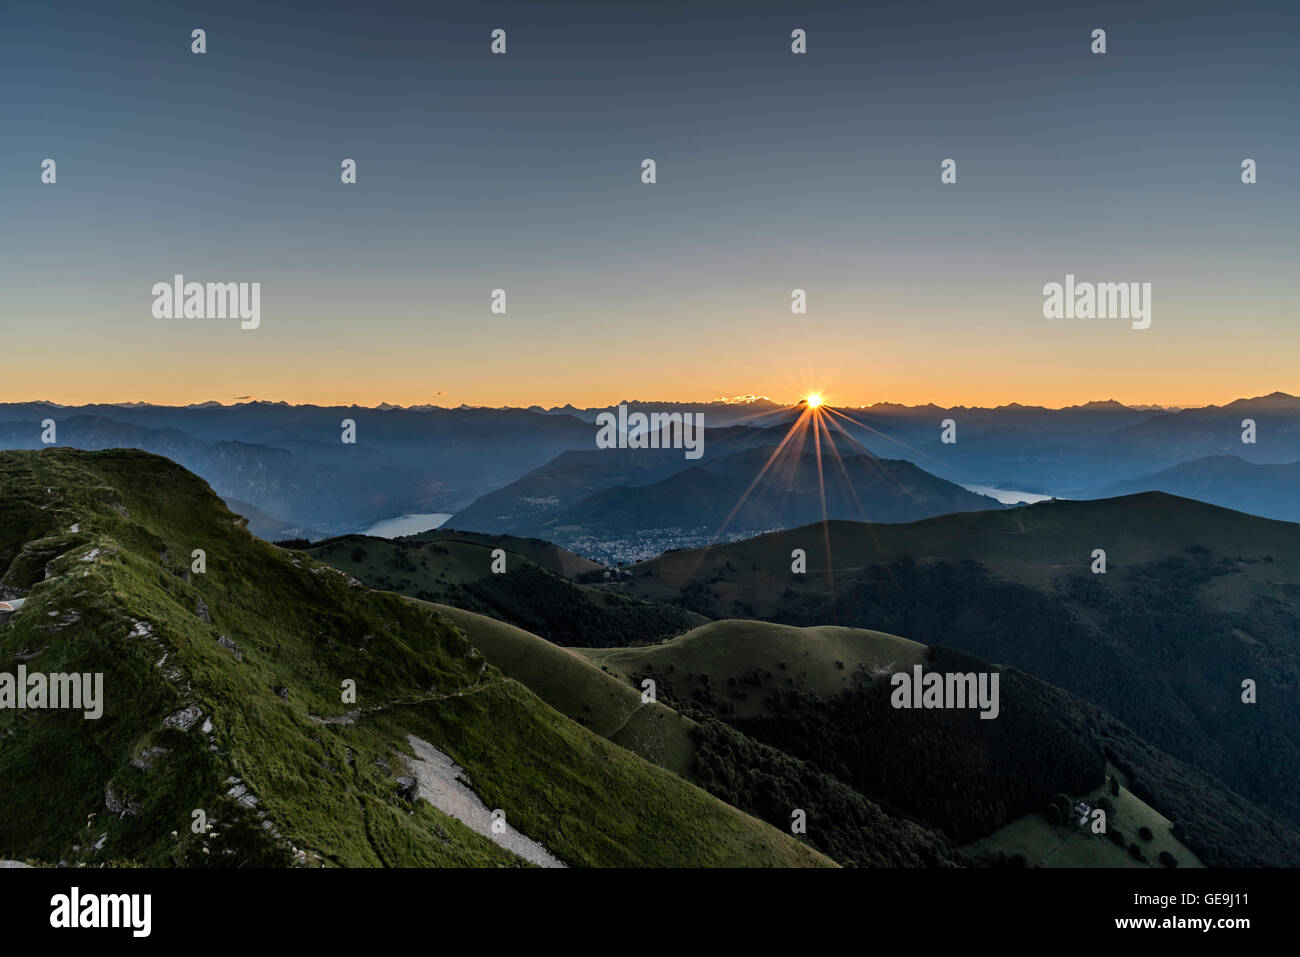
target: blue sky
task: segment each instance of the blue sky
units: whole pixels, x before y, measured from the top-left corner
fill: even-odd
[[[0,399],[200,401],[246,395],[294,401],[404,402],[594,404],[630,397],[691,399],[824,388],[838,401],[1065,402],[1099,398],[1192,404],[1296,387],[1297,180],[1297,3],[942,4],[47,3],[5,6],[0,44],[3,133],[0,154],[0,321],[4,338],[30,358],[0,388]],[[1153,283],[1154,324],[1141,333],[1116,323],[1053,324],[1041,316],[1041,287],[1070,271],[1084,279]],[[150,287],[178,272],[198,281],[261,281],[261,328],[152,318]],[[1242,186],[1238,166],[1247,155],[1259,163],[1259,184]],[[809,315],[790,316],[790,289],[808,290]],[[508,55],[488,53],[492,28],[507,29]],[[507,289],[508,315],[489,314],[492,288]],[[808,55],[789,53],[792,28],[808,30]],[[939,184],[939,161],[957,160],[958,184]],[[339,183],[342,158],[358,160],[358,184]],[[1107,55],[1088,52],[1093,27],[1107,29]],[[208,53],[190,53],[192,28],[207,30]],[[640,183],[642,158],[657,160],[658,183]],[[39,182],[44,157],[57,159],[58,183]]]

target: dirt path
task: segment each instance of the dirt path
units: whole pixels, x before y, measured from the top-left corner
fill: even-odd
[[[432,694],[406,699],[398,699],[379,705],[353,709],[342,715],[325,717],[309,714],[309,720],[319,724],[334,724],[349,725],[355,723],[356,719],[362,715],[386,710],[390,708],[451,699],[477,693],[491,686],[495,682],[488,680],[469,687],[468,689],[444,694]]]

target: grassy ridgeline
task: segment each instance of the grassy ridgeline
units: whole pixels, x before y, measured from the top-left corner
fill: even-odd
[[[435,611],[364,587],[341,572],[255,539],[202,481],[165,459],[134,451],[52,451],[0,453],[0,585],[28,596],[27,606],[0,629],[0,660],[9,672],[20,654],[31,671],[103,672],[106,702],[100,721],[58,711],[0,711],[0,856],[45,862],[223,865],[318,863],[348,866],[517,865],[521,861],[429,805],[404,801],[395,788],[408,733],[427,739],[464,768],[487,806],[504,810],[510,823],[571,865],[825,865],[831,862],[794,840],[577,725],[489,664],[463,635]],[[193,810],[202,809],[214,831],[199,835],[190,831]],[[206,574],[190,573],[194,549],[206,552]],[[361,708],[353,723],[320,723],[312,717],[340,717]],[[344,680],[356,682],[356,704],[340,699]]]

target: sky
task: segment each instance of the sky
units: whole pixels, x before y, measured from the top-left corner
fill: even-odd
[[[1069,404],[1099,399],[1190,406],[1300,388],[1300,248],[1298,4],[1292,2],[994,3],[339,3],[47,2],[0,5],[0,401],[184,403],[240,397],[322,404],[606,405],[623,399],[696,401],[752,393],[788,400],[819,390],[834,404]],[[191,282],[261,282],[260,327],[246,331],[232,320],[154,318],[152,287],[181,273]],[[1045,319],[1042,287],[1069,274],[1081,281],[1151,283],[1151,328],[1135,331],[1125,319]],[[791,314],[792,289],[807,291],[807,315]],[[807,31],[807,54],[790,53],[792,29]],[[490,53],[492,29],[506,30],[507,54]],[[1241,161],[1256,160],[1258,183],[1241,184]],[[1106,29],[1107,53],[1090,52],[1092,29]],[[357,161],[357,183],[339,182],[344,158]],[[956,160],[957,183],[940,183],[941,161]],[[206,30],[207,53],[191,53],[192,29]],[[657,183],[641,183],[642,159],[655,159]],[[43,159],[57,161],[57,182],[41,183]],[[506,290],[506,315],[489,311],[496,288]]]

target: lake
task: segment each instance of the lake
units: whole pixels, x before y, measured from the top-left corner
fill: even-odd
[[[381,520],[362,533],[385,538],[391,538],[414,534],[438,528],[451,517],[450,513],[414,513]]]
[[[1016,504],[1025,503],[1029,504],[1049,500],[1052,496],[1036,493],[998,488],[986,485],[972,485],[962,485],[966,489],[973,492],[991,497],[1004,504]]]

